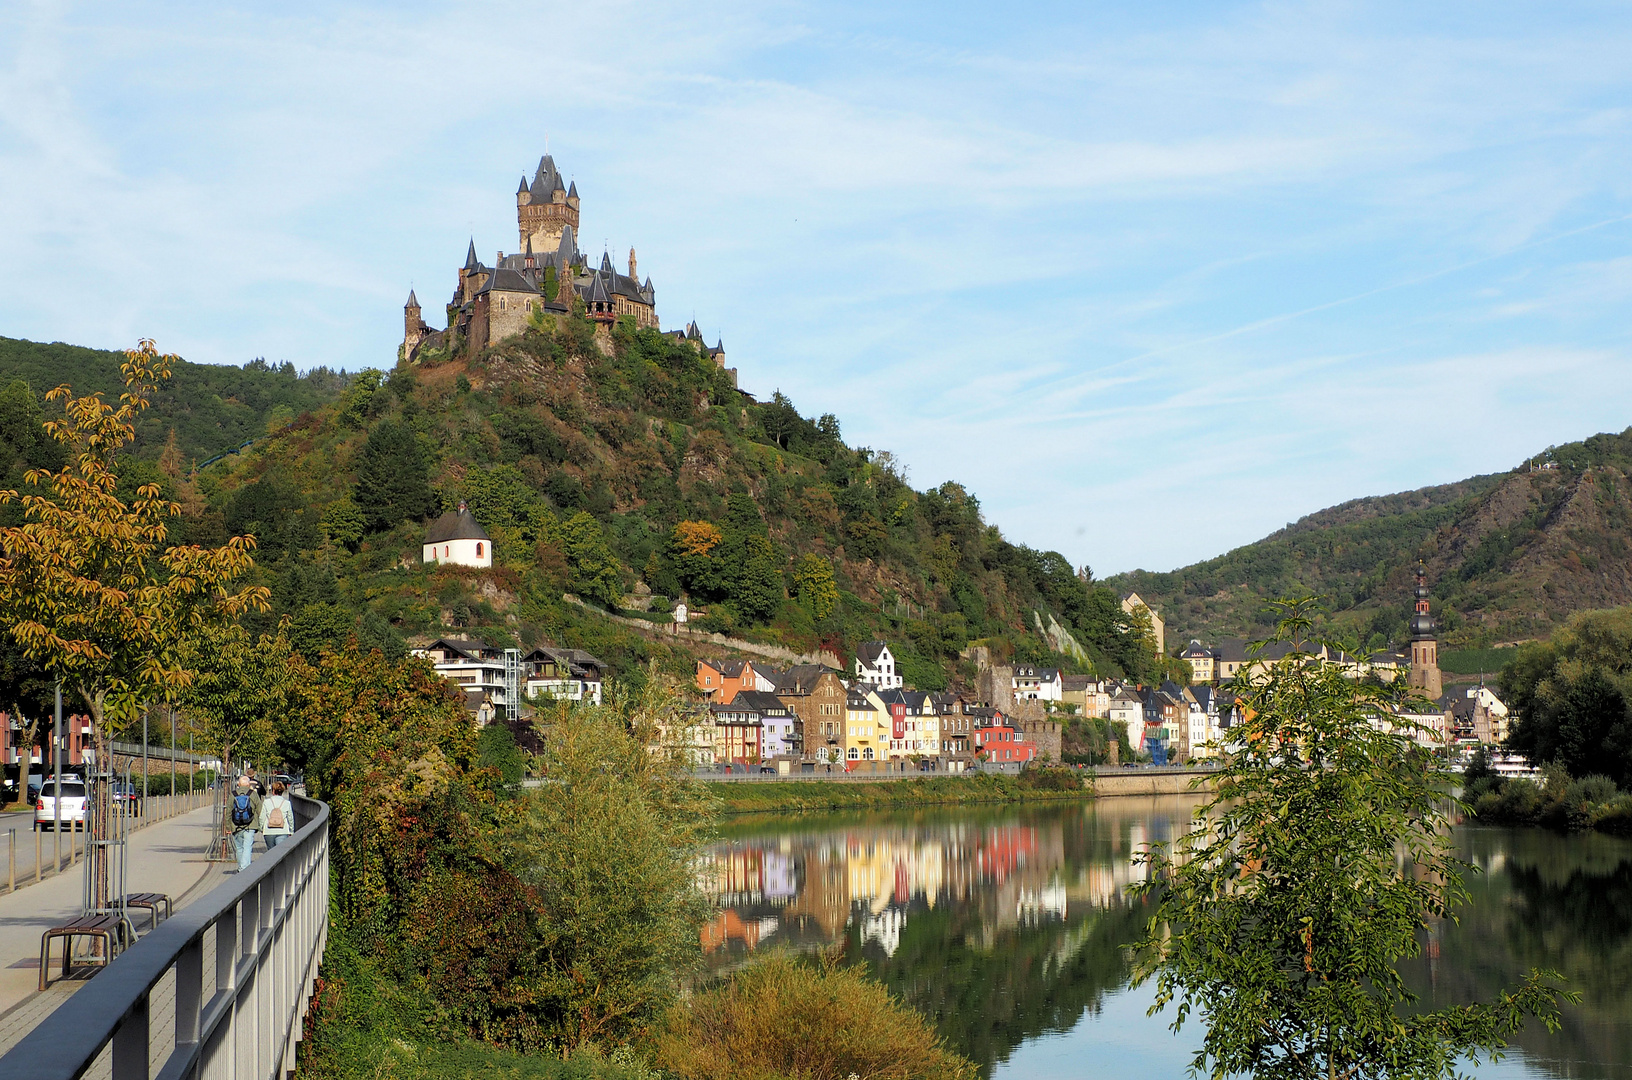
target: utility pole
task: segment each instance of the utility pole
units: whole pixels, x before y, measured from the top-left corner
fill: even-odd
[[[143,709],[143,784],[140,799],[137,805],[145,810],[145,801],[148,791],[149,757],[148,745],[149,741],[149,715],[150,709]],[[131,793],[127,792],[127,796]]]
[[[171,764],[171,783],[169,788],[170,800],[170,814],[174,814],[178,804],[176,798],[176,749],[175,711],[173,705],[168,708],[170,727],[170,736],[169,741]]]
[[[62,790],[61,785],[63,729],[61,680],[57,679],[55,688],[54,727],[53,750],[54,794],[53,822],[54,850],[54,865],[56,872],[61,873],[61,838],[60,834],[62,803]]]

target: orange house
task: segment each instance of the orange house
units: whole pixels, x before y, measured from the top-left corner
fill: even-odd
[[[697,665],[696,684],[706,700],[716,704],[730,704],[739,691],[759,689],[752,661],[723,661],[699,660]]]

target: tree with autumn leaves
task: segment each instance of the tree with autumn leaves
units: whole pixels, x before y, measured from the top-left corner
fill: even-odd
[[[0,490],[0,504],[20,506],[24,523],[0,529],[0,618],[23,654],[82,703],[92,722],[97,762],[108,761],[108,743],[151,702],[174,700],[192,681],[181,655],[186,639],[213,623],[269,606],[267,588],[239,585],[253,565],[251,537],[234,537],[218,548],[168,544],[169,522],[180,512],[155,483],[140,485],[129,503],[118,494],[117,456],[134,440],[136,421],[177,358],[159,353],[151,340],[142,340],[121,365],[126,387],[115,406],[97,394],[75,397],[67,384],[51,389],[45,400],[62,403],[62,417],[44,422],[44,431],[64,452],[60,468],[31,468],[23,477],[27,490]]]

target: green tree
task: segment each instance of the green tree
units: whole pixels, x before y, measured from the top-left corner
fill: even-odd
[[[578,595],[595,601],[614,609],[622,598],[621,567],[608,542],[601,524],[586,511],[579,511],[560,525],[560,548],[569,565],[571,586]]]
[[[767,621],[775,614],[785,595],[782,574],[782,560],[776,549],[768,539],[762,536],[750,536],[743,541],[742,557],[735,575],[729,583],[730,599],[744,616],[755,621]]]
[[[544,743],[538,766],[552,783],[529,794],[517,844],[523,853],[521,875],[538,895],[537,984],[530,992],[542,1024],[564,1048],[621,1043],[655,1023],[678,995],[680,976],[700,959],[698,929],[708,906],[698,887],[694,862],[713,817],[713,803],[691,775],[678,748],[654,752],[682,720],[676,689],[653,677],[636,696],[610,695],[606,706],[559,706],[541,725]]]
[[[800,558],[794,572],[794,581],[799,601],[818,622],[829,618],[837,607],[838,591],[830,561],[818,555],[806,554]]]
[[[322,526],[330,541],[352,551],[356,550],[367,528],[367,522],[362,511],[348,494],[330,505],[322,515]]]
[[[1547,643],[1523,647],[1504,668],[1499,681],[1505,699],[1518,717],[1507,740],[1509,747],[1537,765],[1557,762],[1574,778],[1603,773],[1624,788],[1632,787],[1632,607],[1581,613],[1571,618]]]
[[[1138,948],[1137,982],[1156,981],[1155,1011],[1177,1001],[1175,1031],[1196,1010],[1208,1030],[1192,1066],[1218,1080],[1231,1075],[1338,1080],[1451,1077],[1464,1055],[1497,1055],[1529,1014],[1555,1030],[1558,1022],[1559,975],[1541,970],[1497,1001],[1416,1014],[1396,964],[1421,952],[1418,932],[1425,923],[1451,918],[1467,894],[1449,844],[1451,774],[1416,745],[1414,724],[1391,718],[1405,691],[1344,677],[1338,668],[1312,659],[1308,601],[1285,601],[1275,640],[1293,646],[1285,658],[1237,680],[1245,722],[1234,734],[1240,748],[1216,775],[1217,787],[1185,836],[1148,853],[1149,873],[1133,892],[1160,903]]]
[[[290,642],[282,633],[254,638],[237,624],[204,628],[189,639],[182,654],[193,675],[191,683],[179,694],[178,703],[202,738],[202,747],[217,751],[226,763],[242,757],[264,763],[275,754],[278,724],[290,716],[295,699]]]
[[[389,530],[403,521],[423,518],[434,510],[436,501],[429,485],[429,469],[424,455],[412,430],[406,424],[386,419],[373,427],[361,451],[353,500],[362,513],[367,528],[371,531]]]
[[[186,636],[212,623],[269,606],[265,587],[234,588],[253,567],[253,538],[239,537],[216,549],[168,544],[168,523],[180,511],[155,482],[138,486],[129,502],[120,497],[119,453],[130,443],[153,388],[168,378],[174,357],[159,355],[152,341],[144,340],[125,356],[125,389],[115,407],[96,394],[74,397],[66,384],[50,391],[47,400],[63,402],[63,418],[45,423],[45,431],[64,451],[65,464],[58,470],[31,469],[24,478],[32,488],[49,488],[49,495],[0,491],[0,504],[20,503],[28,523],[0,531],[0,619],[25,655],[82,701],[91,717],[97,761],[108,761],[108,741],[153,701],[173,699],[193,678],[177,654]],[[103,848],[97,846],[90,869],[92,903],[109,903],[112,884]],[[111,806],[94,813],[99,839],[106,839]]]

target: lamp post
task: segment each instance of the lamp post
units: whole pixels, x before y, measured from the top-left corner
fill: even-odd
[[[55,686],[53,757],[54,791],[53,823],[54,847],[54,868],[59,874],[61,870],[61,839],[60,834],[62,798],[61,785],[63,729],[61,679]]]

